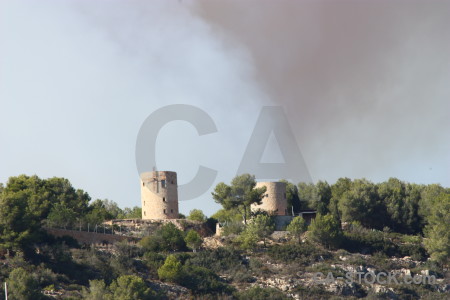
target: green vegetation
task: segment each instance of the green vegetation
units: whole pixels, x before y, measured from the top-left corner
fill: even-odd
[[[419,236],[412,236],[370,229],[365,228],[355,221],[347,229],[344,233],[344,238],[341,247],[351,252],[357,252],[365,254],[371,254],[380,253],[389,257],[395,256],[398,257],[410,256],[417,261],[421,261],[425,259],[426,253],[422,243],[422,238]]]
[[[336,218],[333,215],[329,214],[323,216],[318,214],[316,218],[312,221],[309,227],[309,235],[312,240],[322,244],[328,248],[338,248],[342,241],[343,235],[340,224]]]
[[[256,248],[258,242],[262,240],[264,243],[264,247],[266,244],[266,240],[269,236],[274,230],[274,226],[273,221],[268,215],[260,214],[253,218],[242,233],[237,239],[240,243],[242,248],[249,250]]]
[[[16,177],[11,177],[6,186],[2,190],[0,201],[0,248],[9,251],[24,251],[29,255],[31,251],[30,246],[45,239],[42,227],[46,225],[67,228],[78,228],[80,223],[85,225],[89,223],[93,226],[109,219],[133,217],[141,210],[137,208],[121,210],[116,203],[106,200],[97,200],[89,204],[90,196],[82,190],[73,188],[67,179],[59,178],[41,179],[36,176],[21,175]]]
[[[140,244],[145,251],[161,252],[178,251],[183,251],[187,249],[185,239],[182,231],[178,229],[175,225],[171,223],[167,223],[162,226],[151,235],[143,238],[140,242]]]
[[[216,213],[212,215],[212,218],[216,219],[218,222],[223,224],[230,223],[238,222],[242,223],[243,217],[238,210],[239,209],[232,208],[228,208],[230,209],[219,209]]]
[[[147,286],[142,278],[134,275],[125,275],[119,277],[108,286],[101,280],[93,280],[89,281],[89,289],[84,288],[82,292],[83,299],[94,300],[148,300],[156,298],[157,294],[149,288]]]
[[[307,241],[307,242],[301,244],[295,243],[290,243],[279,245],[274,245],[270,247],[268,252],[270,257],[279,262],[285,263],[287,264],[295,262],[301,265],[307,265],[318,261],[323,258],[328,258],[332,256],[328,250],[318,247],[312,243]]]
[[[183,277],[182,270],[182,266],[181,262],[177,259],[175,255],[169,255],[166,259],[164,263],[158,270],[158,275],[160,280],[167,281],[176,283],[180,283],[184,276]]]
[[[317,210],[318,214],[325,214],[329,212],[329,204],[331,200],[331,188],[327,182],[320,181],[316,184],[298,183],[298,195],[301,202],[303,203],[302,208],[308,207],[308,208]]]
[[[450,260],[450,194],[441,194],[435,201],[434,205],[430,209],[430,214],[428,218],[428,224],[425,228],[425,232],[427,237],[425,241],[425,246],[429,253],[431,253],[431,258],[437,262],[449,264]]]
[[[289,213],[290,212],[295,211],[299,211],[301,208],[301,203],[300,201],[298,189],[296,185],[286,180],[281,180],[282,183],[283,181],[286,185],[286,197],[288,204],[287,208]]]
[[[299,243],[300,243],[301,239],[301,235],[307,230],[307,226],[304,219],[301,217],[295,217],[290,223],[287,227],[286,229],[292,236],[296,238]]]
[[[280,291],[274,288],[269,288],[253,287],[249,289],[238,293],[237,294],[237,299],[241,300],[257,300],[264,299],[281,300],[285,300],[290,299],[290,298],[286,296]]]
[[[222,231],[222,235],[227,236],[231,234],[240,234],[244,230],[243,217],[237,208],[233,208],[229,209],[221,209],[216,212],[211,218],[216,220],[223,226]]]
[[[341,221],[348,222],[355,221],[359,222],[364,226],[370,228],[382,228],[385,223],[385,215],[386,217],[385,209],[381,204],[380,198],[378,197],[376,185],[372,184],[366,180],[355,180],[352,184],[352,188],[344,193],[339,201],[338,206],[342,216]]]
[[[42,298],[38,284],[38,283],[25,269],[21,268],[15,268],[9,275],[8,283],[9,289],[9,298],[14,299],[33,300]]]
[[[242,214],[244,223],[247,224],[247,219],[250,214],[250,205],[255,203],[260,205],[263,197],[263,196],[266,191],[266,187],[259,188],[255,188],[256,184],[255,177],[249,174],[244,174],[233,178],[230,186],[222,182],[217,185],[212,195],[215,201],[223,206],[225,210],[232,209],[237,209]]]
[[[188,220],[201,222],[205,222],[207,219],[207,218],[200,209],[193,209],[192,211],[191,209],[189,216],[187,218]]]
[[[31,246],[43,239],[42,225],[44,222],[63,221],[65,226],[72,222],[77,218],[83,217],[88,211],[88,205],[90,198],[88,194],[81,190],[75,190],[71,185],[68,180],[60,178],[52,178],[47,180],[43,180],[36,176],[28,176],[22,175],[17,177],[11,177],[6,186],[2,191],[0,202],[0,249],[4,249],[7,251],[15,251],[20,250],[29,255],[32,251]],[[63,220],[55,216],[60,213],[69,219]],[[54,220],[48,220],[49,215]]]
[[[336,183],[330,186],[331,196],[327,210],[339,223],[358,224],[364,228],[417,236],[417,238],[424,236],[424,245],[432,259],[443,264],[449,264],[449,235],[450,229],[448,201],[450,190],[442,187],[438,184],[424,185],[406,183],[392,177],[387,181],[379,184],[375,184],[365,179],[353,181],[348,178],[340,178]],[[404,253],[411,253],[416,257],[425,257],[423,246],[419,244],[398,246],[389,245],[389,240],[376,237],[377,234],[370,234],[361,235],[352,230],[345,233],[345,238],[342,245],[349,249],[371,253],[378,251],[383,251],[389,255]],[[320,211],[327,211],[320,206],[327,201],[330,194],[326,184],[319,182],[315,184],[298,183],[298,193],[303,208],[316,209]],[[311,234],[316,240],[320,242],[316,234]]]
[[[56,238],[46,233],[45,227],[77,229],[84,224],[100,224],[106,220],[117,218],[140,218],[141,212],[138,207],[122,209],[112,200],[91,200],[88,194],[71,186],[69,181],[61,178],[41,179],[36,176],[11,177],[5,185],[0,184],[0,282],[8,282],[10,299],[183,299],[289,299],[289,294],[306,299],[330,298],[337,295],[344,298],[390,298],[389,294],[378,294],[361,286],[345,287],[333,293],[325,286],[310,286],[302,284],[314,271],[343,276],[346,267],[373,269],[386,272],[407,269],[414,273],[436,274],[440,279],[447,280],[450,252],[450,190],[437,185],[419,185],[406,183],[394,178],[378,184],[365,180],[340,179],[334,184],[319,182],[315,184],[287,184],[287,197],[290,209],[317,209],[319,213],[308,227],[302,217],[295,217],[286,228],[289,234],[274,232],[274,217],[267,213],[251,213],[250,205],[261,201],[265,189],[255,189],[254,177],[247,174],[235,177],[229,185],[219,183],[212,196],[223,207],[209,219],[198,209],[192,210],[184,221],[177,223],[162,223],[141,232],[147,235],[136,244],[125,241],[111,245],[93,246],[80,245],[70,237]],[[389,286],[397,296],[404,294],[407,299],[438,299],[443,297],[443,287],[438,288],[432,285],[408,286]],[[223,226],[224,236],[216,238],[208,237],[210,231],[191,225],[213,228],[217,221]],[[345,288],[353,290],[347,295]],[[5,292],[0,288],[0,298]]]
[[[196,294],[217,293],[230,293],[233,289],[221,281],[221,280],[214,272],[207,268],[193,264],[188,260],[183,264],[177,258],[175,255],[169,255],[162,266],[158,270],[158,275],[161,280],[179,284],[191,290]]]
[[[194,251],[194,252],[201,246],[202,242],[203,242],[201,237],[195,230],[191,229],[192,230],[189,230],[184,239],[186,243],[186,245]]]

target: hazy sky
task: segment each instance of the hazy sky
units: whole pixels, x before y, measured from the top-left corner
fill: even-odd
[[[165,125],[157,140],[157,169],[177,171],[180,184],[191,181],[200,164],[218,171],[217,182],[229,182],[236,173],[262,105],[282,105],[288,116],[312,179],[333,182],[339,177],[366,178],[378,182],[394,177],[417,183],[439,183],[450,187],[450,1],[105,1],[0,1],[0,182],[6,182],[9,176],[34,173],[43,178],[56,176],[68,178],[76,188],[83,188],[94,198],[106,198],[116,201],[121,207],[140,205],[139,182],[135,160],[136,137],[144,119],[157,109],[169,104],[193,104],[209,114],[217,125],[218,133],[199,137],[194,127],[186,122],[178,121]],[[180,202],[180,211],[187,214],[191,208],[201,208],[209,215],[218,209],[208,192],[198,199]],[[274,139],[268,146],[267,161],[278,159],[276,144]]]

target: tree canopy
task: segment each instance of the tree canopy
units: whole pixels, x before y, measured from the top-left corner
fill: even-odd
[[[290,222],[286,229],[291,235],[297,238],[298,242],[300,242],[300,235],[307,231],[307,226],[305,221],[302,217],[298,216],[297,216]]]
[[[263,196],[266,191],[266,187],[255,188],[256,184],[255,177],[249,174],[243,174],[233,178],[230,186],[222,182],[218,184],[212,194],[215,201],[220,204],[226,209],[237,209],[241,212],[245,224],[247,223],[247,219],[250,214],[250,208],[251,204],[261,204]]]
[[[159,228],[152,234],[143,238],[140,242],[143,248],[147,251],[178,251],[186,249],[186,241],[185,243],[183,232],[179,229],[172,223],[168,223],[163,225]]]
[[[37,300],[43,298],[39,288],[38,283],[29,272],[22,268],[17,268],[12,270],[7,281],[8,285],[8,295],[11,299],[32,300]]]
[[[308,229],[309,230],[310,238],[315,241],[324,245],[329,248],[337,248],[342,241],[343,236],[341,227],[338,221],[333,215],[329,214],[323,216],[318,214],[314,220],[313,219]]]
[[[69,228],[81,223],[99,224],[108,219],[133,217],[140,216],[140,208],[127,209],[123,210],[118,207],[117,203],[109,200],[96,200],[90,203],[91,197],[81,189],[75,189],[67,179],[54,177],[47,179],[42,179],[37,176],[20,175],[15,177],[10,177],[5,186],[0,185],[0,249],[11,250],[19,250],[31,253],[34,244],[42,240],[44,233],[42,229],[44,225]]]
[[[339,207],[342,217],[342,221],[350,222],[351,221],[358,221],[364,226],[371,228],[378,228],[382,229],[384,224],[384,216],[385,218],[384,208],[381,204],[377,191],[377,186],[370,182],[364,179],[362,180],[356,180],[352,183],[352,187],[343,194],[339,202]]]
[[[88,194],[81,190],[76,190],[72,187],[67,179],[59,178],[41,179],[36,176],[31,176],[21,175],[16,177],[10,177],[0,196],[0,248],[4,248],[8,250],[29,249],[41,236],[41,228],[44,222],[53,210],[58,210],[58,213],[64,212],[70,219],[80,217],[86,212],[90,198]],[[56,212],[52,215],[56,218]]]
[[[287,206],[288,212],[299,212],[301,209],[301,203],[300,201],[298,189],[296,185],[286,180],[281,180],[282,183],[283,181],[286,185],[286,192]]]
[[[238,239],[241,244],[242,248],[247,249],[253,249],[259,241],[263,240],[265,246],[266,238],[271,234],[272,234],[275,228],[272,218],[267,215],[263,214],[259,214],[251,220],[239,237]]]
[[[194,209],[190,211],[190,213],[187,218],[189,220],[203,222],[205,222],[207,218],[202,211],[203,210],[198,209]]]
[[[158,270],[158,275],[161,280],[166,281],[178,283],[183,277],[183,273],[182,266],[181,262],[177,259],[175,255],[169,255],[166,259],[164,263]]]
[[[190,248],[195,252],[202,244],[203,241],[200,235],[194,230],[192,229],[188,231],[184,239],[186,243],[186,245]]]
[[[114,280],[108,287],[103,280],[89,280],[89,289],[84,288],[82,292],[83,299],[92,300],[146,300],[155,299],[156,293],[148,287],[143,279],[135,275],[123,275]]]
[[[442,193],[436,198],[435,205],[430,208],[430,214],[427,219],[428,223],[425,228],[425,234],[427,238],[425,241],[425,247],[430,254],[432,259],[438,262],[449,265],[450,263],[450,194],[446,193]]]

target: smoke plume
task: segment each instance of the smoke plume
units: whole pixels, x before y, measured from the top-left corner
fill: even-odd
[[[432,181],[450,184],[449,167],[450,89],[450,1],[267,1],[204,1],[196,6],[197,13],[214,26],[216,32],[225,39],[245,45],[252,55],[257,81],[272,101],[284,106],[294,127],[306,161],[314,178],[333,180],[340,176],[359,177],[381,180],[394,176],[413,181]]]

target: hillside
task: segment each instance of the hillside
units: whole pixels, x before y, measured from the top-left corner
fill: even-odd
[[[450,230],[449,190],[436,185],[422,186],[391,180],[386,183],[374,184],[364,180],[340,180],[331,186],[325,183],[289,185],[288,196],[291,206],[296,197],[320,213],[308,225],[302,217],[296,217],[282,230],[275,231],[275,217],[265,212],[247,212],[249,216],[244,220],[241,212],[245,210],[239,201],[234,208],[226,205],[209,219],[198,209],[175,220],[142,220],[133,217],[139,209],[119,209],[115,203],[105,200],[90,201],[89,195],[83,191],[74,189],[67,180],[58,178],[42,179],[23,175],[11,178],[5,186],[0,186],[0,282],[7,282],[9,299],[121,299],[371,299],[444,299],[450,296],[449,248],[448,237]],[[214,234],[218,221],[221,225],[221,236]],[[255,183],[251,181],[247,191],[251,193]],[[4,289],[0,289],[0,297],[4,297]],[[217,193],[212,196],[220,200]]]

